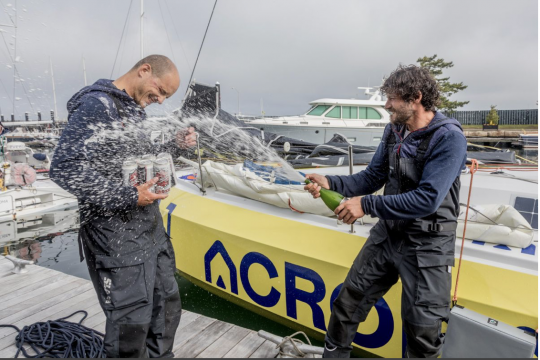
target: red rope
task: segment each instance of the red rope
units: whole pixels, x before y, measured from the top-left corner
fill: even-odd
[[[456,279],[456,283],[453,297],[452,301],[454,306],[457,302],[457,294],[459,279],[463,253],[465,237],[469,210],[470,205],[470,201],[472,190],[474,173],[478,170],[478,163],[476,159],[472,159],[471,162],[470,171],[471,177],[466,210],[464,223],[464,227],[462,239],[458,269]]]
[[[290,209],[296,212],[303,214],[304,212],[298,210],[294,208],[291,204],[291,200],[289,198],[288,206],[289,204]]]

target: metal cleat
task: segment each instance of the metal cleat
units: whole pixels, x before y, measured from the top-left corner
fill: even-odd
[[[308,337],[302,332],[298,332],[292,335],[283,338],[272,334],[262,330],[258,331],[259,336],[276,344],[280,350],[277,358],[313,358],[323,355],[324,348],[320,347],[312,346]],[[307,345],[302,341],[293,337],[299,334],[304,335],[308,343]]]
[[[8,255],[4,257],[9,260],[14,264],[14,268],[10,271],[15,274],[20,274],[28,272],[27,268],[26,270],[26,265],[34,265],[34,262],[17,258],[10,255]]]

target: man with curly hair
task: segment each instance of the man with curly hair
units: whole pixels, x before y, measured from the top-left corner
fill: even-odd
[[[306,175],[313,183],[305,187],[317,198],[321,188],[331,189],[351,198],[334,210],[338,218],[350,224],[367,214],[380,219],[370,232],[370,236],[354,262],[334,303],[326,337],[324,357],[349,357],[359,324],[364,321],[372,308],[400,278],[402,285],[402,319],[407,341],[405,357],[438,357],[445,337],[441,332],[441,325],[449,316],[450,299],[457,221],[459,210],[460,175],[466,161],[466,139],[458,121],[447,117],[436,110],[439,100],[439,90],[435,80],[426,69],[411,65],[398,67],[383,84],[382,90],[387,96],[386,108],[391,114],[390,123],[386,126],[382,141],[368,167],[362,172],[348,176],[325,176],[314,174]],[[369,195],[385,186],[383,197]]]

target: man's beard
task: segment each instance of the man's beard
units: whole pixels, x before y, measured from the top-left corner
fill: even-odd
[[[409,119],[413,116],[413,110],[411,109],[399,109],[401,110],[397,110],[391,111],[391,113],[390,120],[392,124],[397,125],[402,125],[406,124]]]

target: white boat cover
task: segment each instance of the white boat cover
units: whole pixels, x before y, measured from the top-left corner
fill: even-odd
[[[522,248],[525,248],[532,244],[534,237],[534,230],[524,217],[514,208],[508,205],[489,204],[491,205],[471,205],[469,210],[467,226],[465,238],[471,240],[480,241]],[[463,231],[466,207],[462,206],[458,223],[457,236],[461,238],[463,235]]]
[[[218,190],[226,192],[303,213],[310,213],[329,217],[335,215],[324,203],[320,198],[315,199],[303,189],[304,185],[280,185],[264,179],[248,169],[241,163],[234,165],[218,163],[208,160],[202,165],[204,172],[203,176],[206,187],[214,187]],[[486,242],[522,248],[526,248],[533,242],[534,230],[522,215],[510,205],[473,205],[469,211],[466,239]],[[466,207],[462,207],[458,221],[457,237],[461,238],[463,233],[463,223]],[[178,159],[198,169],[198,163],[182,158]],[[372,223],[378,220],[367,216],[363,219],[365,223]],[[200,185],[200,176],[197,176],[197,181]],[[382,189],[375,194],[382,193]]]
[[[243,164],[229,165],[215,162],[208,160],[202,165],[204,173],[203,174],[205,186],[212,186],[219,190],[277,206],[283,208],[288,208],[294,211],[311,213],[324,216],[333,216],[334,214],[324,203],[320,198],[315,199],[307,192],[303,189],[304,185],[281,185],[270,182],[260,177],[253,172],[244,168]],[[197,166],[197,164],[189,161],[190,165]],[[197,181],[200,185],[200,176],[197,176]]]

